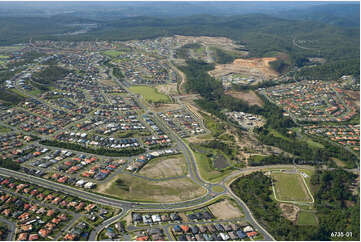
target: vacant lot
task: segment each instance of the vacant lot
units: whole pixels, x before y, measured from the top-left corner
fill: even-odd
[[[224,64],[216,65],[214,70],[210,71],[209,74],[217,78],[231,73],[235,74],[239,74],[247,76],[251,76],[262,79],[268,79],[273,78],[278,76],[278,73],[271,68],[269,63],[278,59],[275,57],[267,57],[263,58],[238,59],[237,58],[234,62],[230,64]]]
[[[178,94],[177,89],[177,83],[171,83],[167,84],[157,85],[156,88],[159,93],[162,93],[166,95],[174,95]]]
[[[224,200],[211,205],[208,207],[214,216],[219,219],[230,219],[242,217],[243,215],[239,208],[233,205],[230,200],[226,199]]]
[[[256,105],[260,107],[263,107],[264,103],[263,102],[257,95],[254,91],[250,90],[252,91],[228,91],[225,93],[234,97],[242,100],[246,102],[250,105]]]
[[[97,188],[97,192],[114,196],[126,200],[140,201],[159,202],[175,202],[195,198],[205,194],[205,190],[201,187],[193,182],[188,178],[183,178],[166,181],[151,181],[141,178],[129,175],[130,174],[122,174],[117,176],[107,183],[101,185]]]
[[[184,157],[181,155],[177,155],[177,156],[161,158],[154,159],[149,162],[142,168],[138,174],[148,177],[153,178],[161,178],[174,177],[186,175],[187,171],[187,166]]]
[[[287,219],[293,222],[296,221],[298,212],[300,211],[300,208],[295,205],[286,203],[280,203],[280,207],[282,211],[282,215]]]
[[[274,183],[276,195],[277,199],[285,201],[311,202],[312,201],[308,193],[304,183],[300,175],[296,174],[283,173],[279,172],[272,172],[272,178],[274,179]]]
[[[170,102],[170,98],[166,95],[159,93],[155,88],[147,86],[133,86],[129,88],[130,91],[140,95],[147,101],[151,103],[166,103]]]
[[[298,215],[297,222],[298,225],[318,225],[317,219],[316,215],[312,212],[301,211]]]
[[[120,55],[124,53],[125,52],[114,50],[106,50],[108,51],[104,51],[104,54],[114,58],[119,56]]]

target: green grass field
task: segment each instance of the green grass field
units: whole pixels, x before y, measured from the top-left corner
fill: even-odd
[[[114,58],[119,56],[120,55],[124,53],[125,52],[114,50],[108,50],[103,52],[104,54]]]
[[[6,59],[10,57],[6,55],[0,55],[0,59]]]
[[[317,221],[316,215],[314,213],[305,211],[300,211],[298,214],[297,221],[297,225],[312,225],[316,226],[318,224]]]
[[[277,199],[285,201],[309,202],[313,201],[312,200],[309,195],[306,188],[304,183],[300,175],[296,174],[290,174],[278,172],[272,172],[272,177],[274,180],[275,191],[276,193]]]
[[[128,174],[120,174],[107,183],[99,185],[96,192],[113,196],[122,199],[136,201],[161,202],[165,201],[169,202],[174,201],[174,202],[178,201],[187,200],[201,196],[205,194],[205,189],[198,185],[188,178],[184,178],[162,181],[150,181],[139,177],[135,177]],[[118,179],[122,182],[117,182]]]
[[[129,88],[130,91],[140,95],[148,102],[153,103],[170,103],[171,100],[170,99],[167,95],[159,93],[155,88],[147,86],[133,86]]]

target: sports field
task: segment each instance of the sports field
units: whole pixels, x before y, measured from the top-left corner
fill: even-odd
[[[306,202],[312,202],[312,199],[309,194],[301,176],[299,174],[293,173],[276,172],[272,172],[272,176],[276,195],[276,199],[283,201]]]
[[[317,225],[317,219],[315,214],[311,212],[302,211],[298,213],[297,221],[297,225]]]
[[[153,103],[169,103],[170,101],[170,100],[169,96],[159,93],[155,88],[147,86],[140,85],[138,86],[133,86],[129,88],[130,91],[140,95],[148,102]]]

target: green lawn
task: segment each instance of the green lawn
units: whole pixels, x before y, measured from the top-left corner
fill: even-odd
[[[10,57],[6,55],[0,55],[0,59],[6,59]]]
[[[119,56],[120,55],[124,53],[125,52],[114,50],[108,50],[103,52],[104,54],[114,58]]]
[[[160,93],[154,88],[153,87],[140,85],[141,86],[133,86],[129,88],[130,91],[140,95],[148,102],[153,103],[170,103],[171,100],[170,100],[169,96]]]
[[[298,214],[297,221],[297,225],[318,225],[316,215],[314,213],[305,211],[300,211]]]
[[[304,183],[300,175],[296,174],[290,174],[278,172],[272,172],[272,178],[274,179],[274,183],[276,195],[279,200],[290,201],[306,202],[310,202],[312,201],[308,193]]]

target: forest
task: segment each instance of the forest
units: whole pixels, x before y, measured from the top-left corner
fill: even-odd
[[[316,214],[319,220],[319,226],[302,226],[296,225],[282,216],[282,212],[277,202],[271,198],[272,191],[271,186],[272,184],[270,176],[266,176],[261,172],[256,172],[239,178],[231,184],[231,188],[235,194],[243,200],[251,210],[256,218],[265,228],[269,232],[278,240],[333,240],[338,238],[331,237],[331,232],[338,231],[347,231],[352,232],[352,237],[347,238],[343,237],[337,239],[358,241],[360,236],[359,231],[359,198],[351,193],[349,189],[351,185],[355,180],[355,175],[344,170],[338,169],[337,170],[327,171],[317,170],[311,178],[312,188],[314,192]]]
[[[40,72],[33,74],[33,80],[43,85],[50,85],[54,84],[55,81],[63,79],[69,72],[69,71],[61,67],[53,65],[46,67],[45,69]]]

